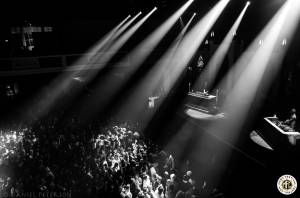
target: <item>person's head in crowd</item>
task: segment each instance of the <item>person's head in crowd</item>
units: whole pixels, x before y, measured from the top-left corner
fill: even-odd
[[[158,184],[157,190],[158,194],[162,194],[164,190],[163,185],[161,183],[159,186]]]
[[[183,178],[183,182],[186,183],[190,181],[192,173],[192,171],[188,171],[184,174]]]
[[[165,171],[164,174],[167,178],[169,175],[168,171]]]
[[[167,183],[168,185],[167,186],[169,187],[169,191],[174,191],[175,186],[173,182],[172,184],[170,179],[169,178]]]
[[[130,184],[126,184],[124,187],[125,190],[130,190]]]
[[[188,183],[189,179],[190,178],[186,175],[184,175],[182,180],[184,184],[185,183]]]
[[[137,196],[139,197],[137,198],[144,198],[144,196],[145,196],[143,191],[141,191],[143,190],[139,191]]]
[[[116,171],[119,170],[119,163],[114,163],[113,167],[113,171],[114,170]]]
[[[182,191],[178,191],[175,196],[175,198],[185,198],[185,193]]]
[[[162,151],[159,152],[159,156],[163,158],[167,158],[167,156],[168,156],[166,152],[162,150]]]
[[[122,188],[122,192],[120,193],[122,193],[122,197],[127,198],[131,198],[132,197],[130,189],[130,184],[128,184],[124,185],[124,187]]]
[[[170,174],[175,174],[176,175],[177,174],[177,170],[172,168],[170,171]]]
[[[137,139],[141,138],[140,137],[140,134],[138,132],[134,132],[133,136]]]
[[[103,163],[103,167],[108,168],[108,162],[105,160]]]
[[[189,177],[191,177],[192,173],[193,172],[189,170],[189,171],[186,172],[186,175]]]
[[[148,186],[143,186],[143,190],[142,188],[144,194],[149,192],[149,188],[146,187]]]
[[[174,182],[176,180],[176,176],[173,172],[171,175],[170,173],[170,178],[171,182]]]
[[[190,185],[193,185],[191,186],[195,185],[195,179],[194,181],[191,177],[188,181]]]
[[[146,172],[142,172],[142,179],[147,179],[148,176]]]
[[[296,113],[296,109],[294,108],[292,108],[290,112],[291,114],[295,114]]]
[[[145,194],[141,190],[139,193],[135,192],[138,197],[150,197],[153,188],[162,194],[165,188],[160,184],[166,181],[167,190],[173,191],[177,185],[175,181],[177,175],[182,176],[174,169],[168,170],[161,176],[156,173],[156,171],[160,172],[160,161],[152,160],[156,163],[149,165],[157,168],[153,174],[150,174],[157,182],[152,183],[148,174],[152,172],[149,170],[147,158],[149,149],[160,157],[156,159],[163,161],[169,156],[165,151],[160,151],[159,147],[150,141],[147,142],[143,139],[139,139],[140,134],[132,128],[120,127],[116,125],[112,127],[102,128],[94,127],[99,130],[104,134],[99,135],[95,133],[83,128],[72,127],[75,123],[68,126],[73,128],[67,128],[52,132],[52,127],[55,124],[50,122],[50,126],[38,126],[37,131],[29,129],[24,136],[26,137],[22,143],[27,145],[26,149],[22,148],[27,155],[27,160],[30,155],[30,160],[35,162],[36,167],[40,167],[42,174],[35,177],[30,175],[25,178],[30,181],[35,180],[39,181],[41,189],[46,190],[50,190],[55,188],[64,189],[69,189],[81,182],[86,183],[83,178],[97,181],[98,189],[106,185],[109,190],[117,189],[119,194],[121,183],[130,182],[130,178],[126,180],[126,173],[131,178],[135,177],[136,183],[144,190]],[[35,143],[44,140],[43,144],[56,147],[63,149],[68,152],[74,149],[78,150],[77,155],[74,159],[76,161],[70,161],[73,166],[62,167],[58,164],[44,160],[52,157],[50,152],[45,155],[46,150],[42,151],[34,147]],[[194,180],[191,179],[192,172],[188,170],[185,174],[191,186],[195,186]],[[130,193],[130,185],[123,186],[124,192]],[[90,166],[88,160],[92,160],[96,165],[97,170]],[[144,188],[142,178],[151,184]],[[92,190],[91,184],[89,182],[85,187]],[[68,182],[64,182],[64,177],[69,178]],[[75,133],[65,133],[71,129]],[[47,132],[39,134],[39,130]],[[63,160],[65,164],[68,164],[68,160]],[[130,197],[129,193],[123,197]],[[118,171],[120,168],[126,172]],[[64,131],[65,135],[59,134]],[[121,142],[121,137],[125,138]],[[96,154],[88,153],[91,151]],[[43,121],[39,123],[43,125]],[[65,149],[63,145],[67,145]],[[19,186],[23,185],[20,182]]]

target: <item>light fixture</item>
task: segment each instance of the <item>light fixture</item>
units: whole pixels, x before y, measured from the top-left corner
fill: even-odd
[[[282,46],[285,46],[287,43],[287,39],[283,39],[282,44]]]

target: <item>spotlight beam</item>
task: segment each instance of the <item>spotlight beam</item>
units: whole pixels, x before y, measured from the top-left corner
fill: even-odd
[[[25,107],[24,113],[20,118],[29,119],[30,123],[37,120],[44,115],[50,110],[53,105],[55,105],[60,95],[70,87],[74,77],[84,69],[92,57],[94,57],[99,50],[109,41],[116,32],[131,16],[129,15],[104,36],[93,46],[89,49],[87,53],[77,60],[73,65],[78,67],[78,69],[69,73],[64,73],[55,79],[48,85],[43,88],[36,96],[39,100],[33,103],[31,102],[27,103]],[[35,114],[33,119],[32,114]]]
[[[110,39],[111,41],[111,39],[116,33],[124,24],[131,16],[132,15],[128,15],[127,17],[114,28],[108,33],[96,44],[95,44],[93,48],[89,50],[88,54],[91,54],[92,56],[97,52],[103,47],[104,47],[104,44],[105,46]]]
[[[224,106],[225,111],[232,112],[233,108],[231,103],[232,99],[238,95],[241,97],[239,103],[235,103],[235,105],[239,104],[242,108],[238,110],[244,112],[248,111],[255,97],[259,87],[266,87],[272,81],[271,79],[278,70],[283,58],[285,53],[285,49],[281,48],[282,49],[276,50],[280,47],[279,42],[283,32],[290,34],[294,33],[290,30],[296,28],[299,17],[299,12],[293,12],[295,8],[296,4],[293,4],[293,0],[290,0],[285,3],[271,24],[272,26],[267,29],[267,33],[264,37],[265,42],[256,52],[252,58],[243,72],[238,79],[236,84],[228,97]],[[291,21],[291,16],[295,16],[294,13],[297,13],[297,18]],[[288,32],[286,30],[287,26],[292,28],[290,28]],[[242,113],[238,113],[239,118]],[[251,83],[244,83],[246,82],[253,82]],[[299,11],[299,5],[297,10]],[[269,70],[269,72],[265,71]]]
[[[124,107],[121,114],[125,114],[134,106],[134,113],[132,109],[129,116],[135,116],[141,118],[142,113],[144,106],[145,99],[159,92],[163,92],[163,94],[159,94],[162,101],[168,94],[177,79],[185,67],[186,63],[188,63],[199,46],[212,26],[220,15],[229,1],[227,0],[221,0],[215,7],[209,11],[205,17],[199,22],[192,29],[183,39],[178,47],[176,48],[177,42],[173,43],[171,48],[167,51],[154,67],[141,82],[130,96],[124,103]],[[176,50],[174,55],[174,46]],[[147,120],[152,116],[149,116],[146,120]],[[170,60],[171,56],[174,59]]]
[[[196,14],[193,14],[191,18],[190,18],[188,22],[183,28],[179,34],[172,43],[170,48],[170,52],[169,53],[164,55],[158,62],[154,67],[158,67],[158,65],[164,65],[171,64],[171,61],[172,59],[175,55],[182,40],[183,39],[186,32],[190,25]]]
[[[93,79],[103,67],[107,66],[108,63],[111,59],[119,50],[132,36],[146,21],[157,9],[156,7],[155,7],[145,16],[122,35],[116,41],[109,49],[109,53],[106,53],[101,57],[97,60],[94,62],[101,62],[101,65],[98,67],[96,71],[86,71],[90,73],[87,76],[88,80],[91,79]],[[111,82],[104,82],[104,84],[108,84],[109,83],[114,84]],[[93,101],[90,101],[91,99],[89,98],[89,103],[93,103]],[[137,17],[141,14],[139,12],[139,14],[135,16]],[[106,96],[109,97],[109,94]]]
[[[184,13],[187,8],[192,4],[193,0],[190,0],[186,3],[178,10],[166,21],[149,36],[136,47],[135,48],[125,59],[127,59],[131,60],[131,71],[134,72],[145,60],[164,37],[171,28],[176,22],[180,16]],[[119,61],[122,62],[124,61]]]
[[[206,78],[208,82],[207,81],[207,85],[206,89],[209,90],[211,89],[214,82],[217,74],[222,63],[230,47],[235,34],[245,14],[247,9],[250,4],[247,3],[231,28],[217,50],[211,58],[208,63],[204,70],[203,70],[195,84],[196,86],[200,80],[204,78]]]
[[[108,52],[109,51],[112,44],[122,33],[123,35],[123,33],[139,16],[143,13],[141,12],[137,13],[136,15],[120,28],[118,30],[106,44],[101,51],[103,51],[104,54]],[[99,56],[95,58],[93,62],[94,64],[99,58]]]
[[[132,15],[129,15],[115,27],[109,32],[99,41],[92,47],[88,50],[89,51],[73,64],[75,66],[79,66],[79,67],[74,73],[73,71],[71,78],[75,76],[79,73],[81,72],[81,70],[85,69],[89,63],[91,63],[93,59],[97,54],[100,51],[113,39],[115,34],[117,34],[118,31],[131,16]]]
[[[106,65],[110,60],[118,51],[131,37],[144,23],[152,14],[152,13],[158,9],[154,8],[151,11],[138,22],[121,36],[109,49],[109,51],[110,53],[105,54],[102,58],[101,56],[101,60],[100,60],[103,65]]]
[[[175,41],[177,44],[176,50],[181,40],[183,39],[183,37],[187,31],[187,30],[189,27],[191,23],[196,15],[195,13],[194,13],[187,23],[183,28],[182,30],[175,40]],[[179,42],[177,42],[178,40]]]
[[[114,83],[113,82],[112,89],[117,93],[121,87],[123,83],[127,81],[130,77],[147,58],[151,53],[153,50],[159,43],[176,22],[180,16],[184,13],[187,8],[192,4],[193,0],[190,0],[187,2],[161,25],[144,40],[136,47],[124,58],[115,65],[115,67],[122,67],[123,63],[126,62],[130,62],[130,66],[127,71],[126,76],[122,82],[122,84]],[[112,84],[109,80],[104,83]],[[154,10],[158,9],[155,6]]]
[[[174,13],[163,23],[156,29],[145,39],[139,44],[124,58],[115,65],[115,67],[122,67],[125,61],[131,63],[126,69],[126,74],[121,82],[115,82],[114,79],[110,78],[105,79],[101,84],[111,84],[110,95],[108,98],[113,98],[121,89],[123,85],[127,82],[134,72],[136,72],[140,65],[144,62],[154,49],[165,36],[182,14],[186,11],[188,7],[192,4],[193,0],[189,0]],[[108,75],[113,75],[112,73]]]
[[[266,88],[270,86],[272,79],[277,72],[284,56],[285,50],[280,45],[279,41],[283,32],[285,32],[285,26],[287,25],[296,26],[299,19],[299,14],[297,14],[298,18],[291,20],[291,13],[295,8],[296,3],[292,4],[292,0],[285,2],[285,3],[276,14],[264,29],[257,37],[243,55],[239,59],[230,72],[239,72],[239,76],[235,83],[235,85],[228,95],[222,108],[228,115],[226,121],[212,124],[210,132],[211,131],[219,137],[235,145],[237,138],[242,134],[239,134],[245,124],[251,123],[251,119],[256,114],[261,101],[261,95],[266,92]],[[228,162],[230,153],[226,153],[218,149],[222,156],[221,160],[224,165]],[[221,170],[210,173],[210,177],[215,180],[220,179]],[[263,38],[265,44],[258,46],[258,41]],[[231,78],[234,75],[230,74],[225,79]],[[297,12],[299,13],[300,6],[297,6]],[[201,143],[205,144],[206,140],[204,138]],[[283,51],[279,52],[280,46]]]
[[[110,41],[106,42],[105,46],[100,49],[104,53],[101,53],[96,56],[94,56],[91,60],[90,58],[89,65],[90,67],[94,67],[96,63],[96,65],[104,65],[102,62],[102,57],[104,56],[108,56],[106,55],[111,54],[111,49],[112,45],[121,34],[141,15],[141,12],[140,12],[137,14],[130,20],[120,28],[117,31],[109,40]],[[85,72],[90,72],[86,70]]]
[[[105,100],[105,106],[110,106],[106,104],[112,101],[110,100],[115,97],[120,90],[121,90],[123,85],[127,82],[132,75],[147,58],[153,50],[165,36],[179,18],[194,1],[190,0],[183,5],[164,22],[139,44],[125,57],[117,63],[114,67],[119,68],[123,67],[124,63],[130,63],[126,69],[126,73],[120,81],[116,82],[111,76],[114,75],[113,71],[106,75],[110,76],[101,80],[101,83],[99,83],[99,88],[102,85],[110,85],[110,88],[106,95],[107,100]],[[155,6],[154,10],[158,9]],[[96,113],[96,111],[91,113],[92,114]]]
[[[291,5],[288,2],[284,4],[276,14],[266,26],[245,51],[242,55],[236,62],[228,73],[221,81],[217,87],[221,89],[226,90],[229,83],[230,84],[236,85],[245,70],[250,63],[256,59],[259,53],[256,52],[261,51],[263,49],[267,49],[267,52],[263,52],[265,56],[259,61],[261,65],[266,65],[271,55],[275,45],[275,41],[274,40],[280,37],[281,25],[283,25],[288,13],[287,12],[289,5]],[[262,45],[258,45],[262,39],[264,41]],[[268,41],[272,38],[272,42]]]
[[[168,93],[174,84],[176,80],[182,72],[197,50],[203,41],[205,37],[222,12],[225,8],[229,1],[230,0],[221,0],[217,5],[212,8],[190,31],[184,38],[181,43],[176,53],[175,57],[169,65],[164,67],[165,71],[159,72],[159,76],[163,79],[162,84],[166,93]],[[158,86],[160,85],[155,85]]]
[[[108,43],[106,42],[109,42],[115,35],[116,33],[117,35],[117,31],[124,25],[124,23],[132,16],[130,15],[126,18],[118,25],[110,32],[105,36],[104,37],[103,41],[101,41],[101,43],[96,44],[96,48],[93,50],[92,51],[92,52],[96,52],[98,51]]]
[[[130,20],[119,29],[115,35],[112,36],[115,38],[116,38],[120,36],[134,21],[143,13],[141,12],[138,13]]]
[[[267,67],[269,62],[281,29],[287,16],[288,7],[286,6],[289,4],[285,4],[277,13],[262,32],[247,50],[245,54],[240,59],[234,67],[241,67],[245,68],[241,71],[239,78],[236,80],[235,85],[228,95],[226,99],[222,109],[227,112],[231,117],[230,121],[233,122],[227,126],[236,131],[242,125],[249,110],[250,105],[255,97],[255,93],[262,79],[264,72]],[[257,41],[261,38],[266,38],[264,45],[257,48]],[[247,51],[253,51],[255,48],[255,54],[249,59]],[[233,125],[234,118],[238,118],[239,122],[235,122]],[[230,75],[225,78],[229,78],[232,76]]]
[[[196,15],[195,12],[191,17],[188,22],[183,28],[180,33],[171,45],[171,49],[170,47],[171,52],[163,56],[156,65],[155,68],[158,65],[162,65],[171,64],[171,61],[174,57],[182,40],[183,39],[186,32],[192,21]]]
[[[130,36],[129,33],[123,33],[126,35],[122,35],[121,38],[118,38],[141,14],[141,12],[137,13],[132,19],[125,23],[122,27],[118,29],[116,33],[112,35],[112,36],[109,40],[105,45],[105,46],[100,49],[104,53],[98,53],[90,59],[89,60],[87,64],[86,62],[86,69],[77,74],[77,75],[85,78],[85,83],[87,83],[91,81],[97,74],[106,64],[117,52],[117,48],[121,48],[122,46],[129,38],[134,32],[130,32]],[[139,27],[135,26],[130,29],[136,29]],[[94,70],[89,70],[92,69],[96,69],[96,71]],[[122,44],[120,40],[120,39],[122,39]],[[141,23],[140,26],[142,25]]]

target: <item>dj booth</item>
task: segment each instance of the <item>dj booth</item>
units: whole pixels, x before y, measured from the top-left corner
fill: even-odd
[[[260,129],[258,131],[259,135],[275,150],[282,150],[289,149],[296,145],[296,141],[299,136],[300,138],[300,133],[296,131],[294,131],[290,126],[286,125],[276,117],[265,117],[261,123]]]
[[[187,105],[199,109],[197,110],[203,111],[203,112],[212,114],[217,113],[216,105],[217,101],[217,96],[208,94],[207,92],[188,92],[187,97]]]

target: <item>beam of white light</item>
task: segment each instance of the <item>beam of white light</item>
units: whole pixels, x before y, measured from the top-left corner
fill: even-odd
[[[85,73],[90,73],[89,69],[92,68],[100,63],[101,63],[101,57],[105,55],[110,48],[113,42],[115,42],[118,37],[141,15],[141,13],[139,12],[132,18],[128,21],[126,20],[129,19],[130,15],[124,20],[106,36],[104,38],[102,42],[98,45],[97,44],[95,49],[94,49],[89,57],[83,57],[83,59],[80,64],[82,68],[77,71],[73,76],[76,75],[88,75]],[[92,77],[87,76],[88,80]],[[88,70],[83,71],[83,69],[87,69]],[[101,50],[102,51],[104,52],[102,54]]]
[[[82,71],[79,75],[84,77],[86,82],[88,82],[95,77],[98,72],[104,67],[105,67],[108,62],[118,51],[125,43],[135,32],[148,18],[150,15],[148,14],[122,35],[121,35],[139,16],[143,13],[141,12],[137,14],[130,20],[120,28],[117,31],[109,40],[105,45],[105,46],[100,49],[104,53],[99,53],[92,57],[89,61],[86,67],[86,70]],[[96,68],[97,70],[96,71],[92,70],[92,71],[88,70],[91,68]],[[157,8],[152,9],[155,11],[156,9]],[[153,11],[151,11],[152,15]]]
[[[281,64],[286,50],[279,43],[283,33],[288,25],[292,28],[287,31],[295,29],[296,26],[299,19],[300,7],[296,7],[296,1],[290,0],[284,4],[264,29],[237,62],[231,72],[238,72],[239,76],[235,83],[235,85],[226,98],[222,108],[228,115],[227,119],[223,122],[212,125],[211,128],[218,136],[234,145],[237,139],[240,135],[239,133],[246,121],[251,121],[251,117],[255,114],[257,109],[260,105],[261,100],[258,96],[265,94],[266,89],[269,87]],[[222,160],[223,164],[227,162],[229,158],[228,154],[222,153]],[[220,178],[220,172],[215,172],[210,176],[216,180]],[[265,43],[262,45],[258,45],[258,42],[262,37]],[[226,78],[230,78],[234,75],[229,74]],[[297,17],[291,20],[291,16]],[[289,34],[293,34],[293,32],[289,32]],[[201,143],[205,143],[204,139]]]
[[[110,31],[106,34],[93,46],[89,49],[87,53],[77,60],[73,65],[78,67],[78,69],[70,73],[66,72],[59,76],[55,79],[48,85],[42,89],[40,93],[37,94],[36,98],[40,99],[37,102],[33,103],[30,102],[26,105],[23,117],[32,117],[29,112],[34,112],[35,119],[38,119],[49,111],[52,106],[57,102],[57,100],[62,93],[66,91],[70,88],[73,81],[73,78],[77,76],[86,66],[90,62],[91,58],[95,56],[99,50],[100,50],[110,41],[113,36],[124,24],[131,16],[129,15],[124,19]]]
[[[112,36],[113,38],[117,32],[124,24],[131,16],[130,14],[129,16],[128,16],[120,23],[112,30],[105,36],[104,37],[100,42],[100,43],[95,44],[95,49],[89,51],[93,52],[96,52],[100,50],[107,42],[111,40]]]
[[[180,43],[181,39],[182,41],[183,37],[184,36],[192,21],[196,15],[195,13],[194,13],[187,23],[183,28],[182,30],[175,40],[175,41],[177,45],[177,47],[174,49],[178,49],[177,48]],[[178,40],[179,42],[177,42]]]
[[[219,47],[209,61],[205,68],[200,75],[198,79],[195,83],[196,86],[202,78],[208,79],[207,80],[207,85],[206,90],[210,90],[213,83],[214,83],[216,76],[223,61],[231,45],[233,39],[242,20],[244,15],[245,15],[247,9],[250,4],[247,3],[237,19],[230,30],[229,31],[224,39],[221,43]]]
[[[289,1],[284,4],[276,14],[261,32],[251,44],[245,51],[232,67],[228,73],[221,81],[217,87],[228,92],[228,87],[230,84],[235,85],[237,84],[238,80],[247,67],[246,66],[250,64],[251,61],[254,61],[255,56],[258,56],[258,51],[261,51],[261,49],[273,49],[275,44],[274,41],[272,47],[269,41],[268,43],[268,39],[272,38],[273,39],[280,37],[279,32],[283,30],[278,30],[278,26],[283,24],[286,17],[288,8],[290,4]],[[264,53],[267,56],[258,61],[267,61],[273,52],[269,51]],[[265,65],[268,62],[264,62]],[[277,31],[276,29],[277,26]]]
[[[122,28],[124,24],[131,16],[132,15],[128,15],[125,19],[121,21],[121,22],[105,35],[95,44],[90,48],[86,54],[85,54],[74,63],[72,65],[79,68],[77,70],[71,73],[71,77],[63,76],[64,80],[68,80],[79,74],[83,69],[87,68],[90,63],[91,63],[93,59],[104,47],[108,45],[108,43],[112,41],[115,36],[115,34],[118,34],[119,30],[122,29]]]
[[[247,84],[253,89],[257,87],[267,66],[274,51],[277,42],[280,37],[280,33],[283,27],[288,16],[288,11],[291,4],[289,3],[292,1],[289,1],[284,4],[264,29],[257,37],[243,54],[238,60],[227,75],[223,79],[218,86],[222,89],[227,86],[228,82],[233,80],[234,87],[231,93],[236,89],[241,89],[237,87],[242,86],[247,86],[243,82],[253,82]],[[257,45],[262,38],[264,41],[264,45]],[[253,77],[245,75],[253,71]],[[251,89],[246,88],[249,95]],[[246,79],[250,80],[251,81],[246,81]],[[234,95],[233,93],[229,95]],[[247,99],[246,101],[251,101]],[[247,79],[249,78],[253,80]]]
[[[182,29],[185,27],[184,23],[182,19],[182,17],[179,18],[180,25]]]
[[[172,42],[171,49],[167,51],[154,67],[137,87],[133,93],[125,103],[123,108],[123,112],[125,113],[134,106],[136,113],[131,112],[130,116],[134,116],[135,113],[139,118],[143,110],[145,101],[148,97],[153,96],[159,92],[160,100],[168,94],[177,79],[198,48],[208,32],[226,6],[229,0],[221,0],[214,8],[210,10],[204,18],[199,22],[192,29],[183,39],[177,48],[178,42]],[[148,118],[144,118],[147,120],[152,116],[148,116]],[[174,53],[174,48],[176,49],[175,54]]]
[[[101,59],[97,61],[95,62],[101,61],[102,65],[106,65],[109,61],[118,51],[131,37],[145,22],[152,14],[153,12],[157,10],[157,8],[155,7],[145,16],[138,22],[132,27],[127,31],[118,39],[116,41],[109,49],[109,53],[104,54],[104,56],[99,58]]]
[[[286,3],[279,11],[263,31],[257,38],[246,52],[237,63],[234,67],[239,67],[236,69],[243,67],[242,71],[238,71],[240,75],[233,88],[229,93],[226,99],[222,109],[227,112],[231,119],[229,119],[231,123],[226,126],[231,129],[232,133],[230,134],[235,135],[233,131],[237,131],[244,122],[254,97],[255,97],[257,89],[260,84],[265,70],[266,70],[274,49],[287,15],[288,9],[288,3]],[[264,45],[257,47],[257,41],[261,38],[265,39]],[[249,59],[248,55],[248,50],[252,52],[255,48],[255,54]],[[238,120],[233,121],[235,118],[239,120],[236,122]],[[227,76],[231,78],[231,75]]]
[[[294,0],[289,0],[291,5],[291,7],[288,14],[288,20],[284,23],[284,27],[281,33],[281,35],[280,39],[284,40],[285,44],[287,44],[287,41],[291,42],[296,31],[297,25],[299,23],[300,15],[300,1]]]
[[[175,57],[171,62],[171,64],[161,67],[165,69],[159,71],[158,74],[153,76],[159,76],[160,80],[155,81],[160,83],[161,81],[162,85],[156,84],[156,87],[163,86],[165,94],[168,94],[175,82],[186,66],[194,55],[197,50],[202,43],[205,37],[222,12],[225,8],[229,1],[230,0],[222,0],[208,12],[201,21],[198,22],[189,33],[185,36],[174,57]]]
[[[100,53],[99,55],[92,57],[94,58],[90,60],[90,65],[93,66],[95,64],[99,64],[99,60],[101,64],[101,57],[109,53],[110,53],[110,49],[113,44],[124,31],[142,14],[142,12],[139,12],[131,19],[127,22],[115,32],[106,44],[100,49],[103,53]]]
[[[102,80],[98,87],[101,89],[104,87],[100,88],[102,86],[100,85],[109,84],[110,86],[110,92],[107,92],[106,94],[106,98],[107,98],[106,102],[109,102],[112,97],[117,93],[119,89],[122,85],[121,83],[126,82],[130,75],[128,75],[132,71],[130,67],[129,70],[131,70],[127,73],[127,76],[128,77],[124,76],[120,84],[120,82],[115,82],[115,80],[113,78],[109,77],[105,79]],[[193,15],[189,20],[185,26],[175,40],[177,44],[176,47],[173,47],[173,51],[172,55],[174,55],[174,53],[176,50],[178,45],[182,39],[185,33],[190,25],[196,14],[193,14]],[[93,103],[90,98],[88,98],[89,101],[87,102]],[[154,8],[154,10],[150,12],[152,12],[156,10],[156,8]],[[90,113],[93,114],[93,112]],[[139,58],[138,56],[137,58]],[[132,66],[131,64],[130,66]],[[150,16],[150,13],[149,14]]]
[[[194,13],[187,23],[183,28],[179,34],[175,39],[171,45],[170,54],[169,52],[168,56],[165,55],[157,64],[156,62],[156,66],[153,67],[155,67],[159,65],[165,65],[169,63],[170,64],[173,57],[174,57],[179,46],[192,21],[196,15],[195,13]]]
[[[85,78],[86,81],[89,81],[95,77],[101,69],[107,65],[107,64],[111,59],[119,50],[132,36],[146,21],[157,9],[155,6],[146,16],[145,16],[135,24],[115,41],[109,48],[109,51],[98,58],[98,60],[94,60],[94,61],[96,64],[100,62],[101,62],[100,66],[98,66],[97,70],[91,71],[84,71],[86,72],[82,74]],[[137,17],[141,14],[139,12],[139,14],[135,16]],[[104,82],[107,83],[111,83],[112,85],[112,82]],[[109,95],[106,96],[109,97]]]
[[[98,42],[91,48],[88,50],[87,55],[82,57],[78,60],[76,62],[74,65],[77,66],[79,65],[80,67],[79,71],[83,69],[89,61],[90,63],[92,59],[102,48],[103,48],[113,39],[115,34],[117,34],[118,31],[131,16],[132,15],[129,15],[115,27],[109,32]],[[74,76],[78,73],[77,71],[75,75],[74,73],[73,76]]]
[[[300,14],[300,4],[293,0],[288,0],[282,7],[275,18],[271,23],[272,26],[266,30],[267,32],[264,36],[264,44],[259,47],[255,54],[251,59],[238,79],[236,84],[224,104],[224,111],[233,112],[229,114],[236,115],[241,119],[246,116],[259,88],[266,89],[272,81],[272,77],[276,74],[281,64],[287,48],[282,48],[280,45],[280,41],[283,35],[290,37],[292,36],[297,26]],[[236,109],[237,105],[241,107]]]
[[[155,64],[154,68],[162,66],[164,66],[172,64],[172,61],[174,57],[175,56],[179,46],[183,39],[185,34],[196,14],[194,13],[188,22],[183,28],[179,34],[171,45],[171,47],[170,51],[163,56],[158,62],[158,63]]]
[[[126,69],[126,74],[120,82],[116,82],[113,78],[106,78],[101,84],[110,84],[110,91],[108,94],[107,98],[112,98],[121,88],[124,83],[126,83],[131,76],[147,58],[153,50],[165,36],[172,27],[183,13],[187,10],[190,5],[192,4],[193,0],[189,0],[174,13],[162,24],[156,29],[146,38],[138,45],[124,58],[115,65],[115,67],[122,67],[125,62],[130,62],[130,65]],[[114,75],[111,73],[107,75]]]
[[[124,58],[115,65],[115,67],[122,67],[123,64],[129,60],[130,60],[130,65],[127,71],[126,70],[126,75],[122,81],[122,83],[126,82],[130,77],[139,67],[147,58],[151,53],[153,50],[165,36],[172,27],[183,13],[187,10],[188,7],[192,4],[193,0],[189,0],[170,17],[144,40],[136,47]],[[118,92],[120,88],[122,85],[121,83],[117,83],[112,79],[105,79],[107,80],[106,81],[102,83],[110,84],[111,86],[111,90],[114,90],[114,93],[111,92],[112,95]],[[158,9],[155,6],[154,10]]]
[[[143,12],[140,12],[138,13],[131,19],[119,29],[115,35],[112,36],[116,38],[118,37],[133,23],[142,13]]]
[[[127,60],[131,60],[130,66],[131,68],[130,70],[133,72],[143,63],[153,50],[165,36],[167,33],[172,27],[176,22],[180,16],[184,13],[187,8],[192,4],[193,0],[189,0],[166,21],[149,36],[136,47],[135,48],[127,57],[124,58]],[[120,61],[121,63],[124,61]]]
[[[154,70],[150,71],[154,73],[148,74],[148,79],[152,78],[153,83],[146,85],[147,89],[150,89],[150,92],[157,89],[162,86],[163,88],[164,95],[167,95],[183,70],[203,41],[203,40],[226,6],[230,0],[221,0],[218,4],[211,9],[204,17],[204,18],[200,20],[184,38],[181,43],[177,48],[175,55],[171,56],[172,51],[167,52],[162,59],[162,61],[158,63]],[[169,62],[163,61],[170,59],[168,58],[173,57]]]
[[[124,31],[143,13],[139,12],[132,18],[119,28],[115,32],[112,36],[108,38],[108,39],[105,43],[101,48],[98,48],[98,50],[96,54],[90,58],[89,58],[87,63],[85,63],[85,69],[89,69],[94,67],[96,66],[97,68],[103,66],[104,66],[104,62],[102,62],[102,58],[109,55],[112,56],[114,55],[110,50],[113,44]],[[81,71],[83,72],[79,75],[86,75],[89,79],[91,78],[88,73],[94,73],[88,70],[84,70],[86,71]]]

